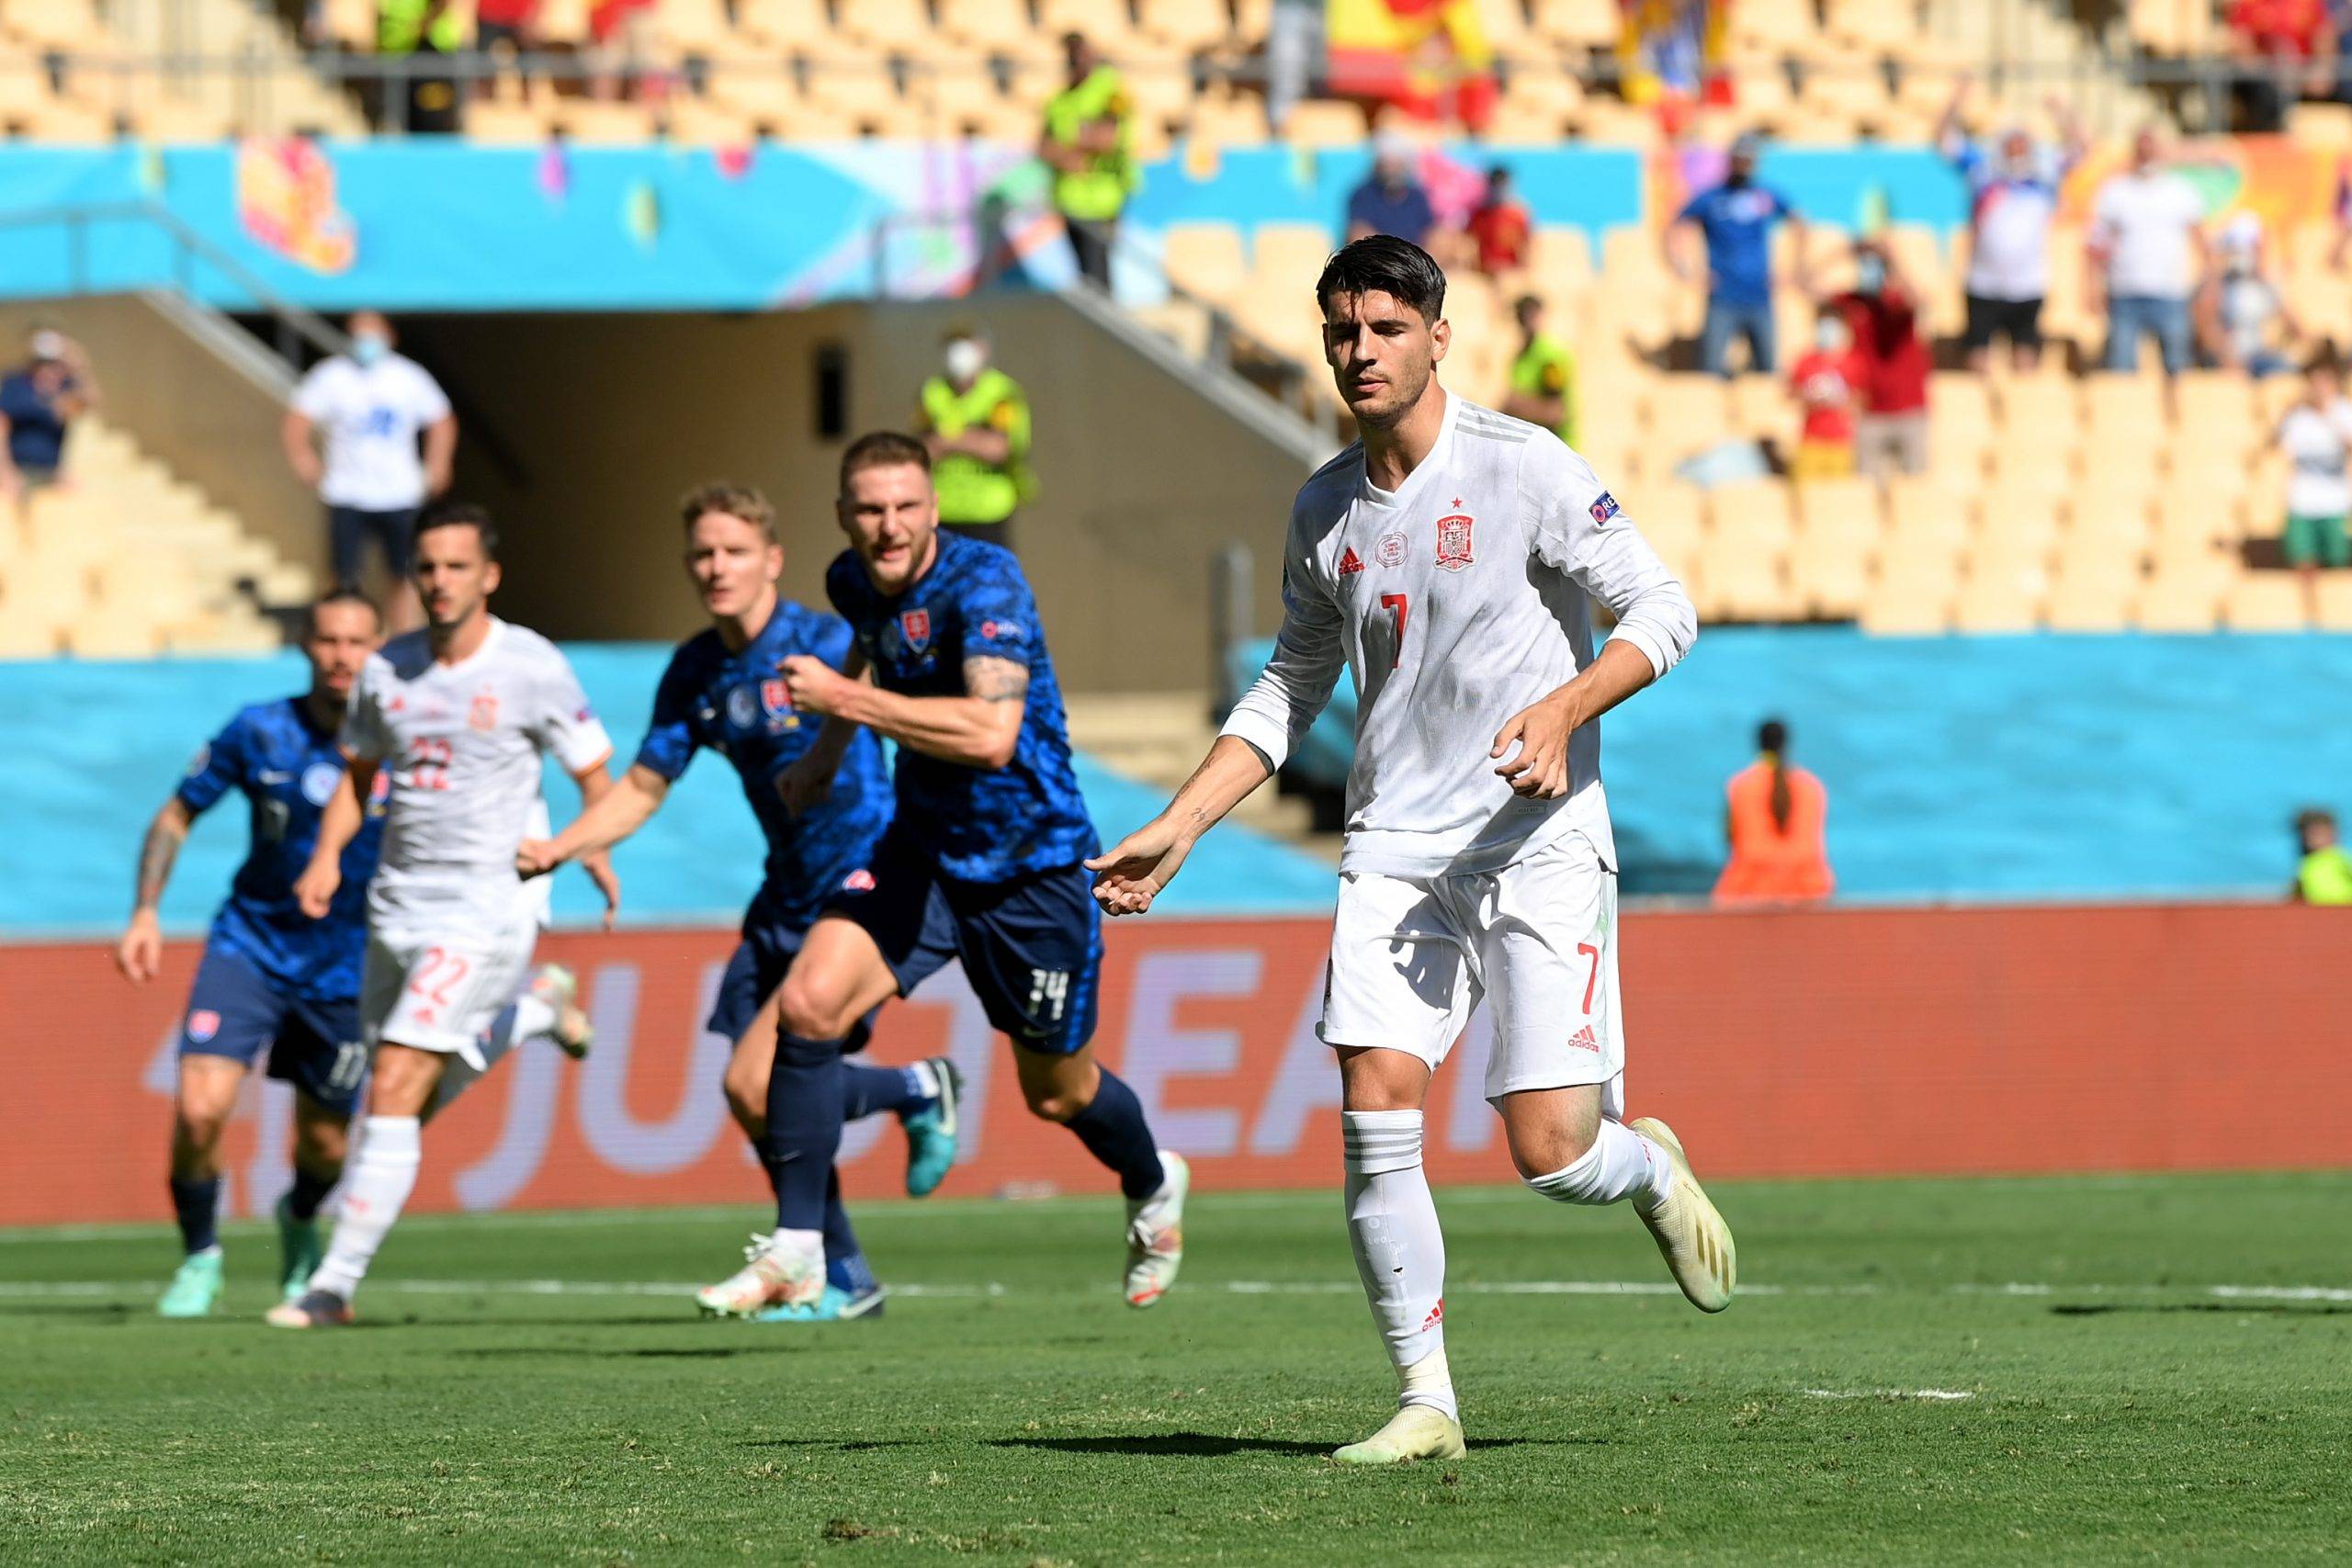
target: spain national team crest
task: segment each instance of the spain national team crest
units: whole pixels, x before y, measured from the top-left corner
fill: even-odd
[[[469,705],[468,721],[469,728],[477,731],[486,732],[496,728],[500,701],[494,692],[482,691],[474,695]]]
[[[1450,570],[1459,570],[1473,564],[1472,533],[1474,519],[1467,514],[1455,513],[1439,518],[1436,527],[1436,547],[1435,563],[1439,568]]]
[[[899,618],[901,638],[908,650],[917,654],[924,653],[929,648],[932,632],[931,618],[927,609],[914,609],[902,612]]]

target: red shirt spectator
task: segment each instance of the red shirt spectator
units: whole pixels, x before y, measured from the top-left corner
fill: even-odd
[[[1514,270],[1525,265],[1526,252],[1532,231],[1532,219],[1527,208],[1510,194],[1509,169],[1498,165],[1490,171],[1484,197],[1467,221],[1466,229],[1476,247],[1478,270],[1489,274]]]
[[[1816,347],[1799,358],[1792,368],[1790,384],[1804,410],[1801,439],[1808,444],[1850,446],[1854,436],[1854,382],[1858,379],[1857,367],[1849,351],[1835,351]]]
[[[2329,21],[2326,0],[2233,0],[2228,13],[2228,25],[2256,53],[2272,59],[2282,56],[2301,62],[2312,59]]]
[[[505,36],[511,37],[534,20],[542,0],[478,0],[475,9],[478,26],[506,29]]]
[[[1890,280],[1876,290],[1856,289],[1836,296],[1828,304],[1844,318],[1851,334],[1862,410],[1871,415],[1891,415],[1925,411],[1932,363],[1928,346],[1918,332],[1915,301],[1902,286]]]

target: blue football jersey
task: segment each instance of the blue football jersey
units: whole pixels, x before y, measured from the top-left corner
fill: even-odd
[[[895,760],[898,830],[936,852],[940,873],[959,881],[990,883],[1074,864],[1095,852],[1098,842],[1072,768],[1063,704],[1031,590],[1013,554],[1001,546],[941,532],[933,566],[901,595],[887,599],[876,591],[854,553],[845,551],[828,570],[828,591],[833,604],[848,619],[880,686],[916,697],[965,695],[964,660],[993,657],[1023,665],[1030,673],[1024,712],[1014,755],[1007,767],[990,771],[935,759],[901,745]]]
[[[250,805],[250,848],[211,926],[210,941],[250,960],[273,981],[299,998],[322,1000],[356,998],[364,950],[366,894],[377,864],[381,835],[382,800],[370,801],[361,829],[342,854],[342,882],[327,918],[313,922],[302,913],[292,891],[316,844],[321,818],[345,770],[334,731],[313,728],[303,698],[293,697],[245,707],[197,755],[175,796],[193,814],[201,815],[232,788],[243,792]]]
[[[658,687],[650,725],[635,761],[670,781],[682,775],[698,749],[712,748],[730,761],[768,843],[764,881],[744,923],[805,927],[846,876],[866,866],[872,845],[889,819],[889,801],[879,743],[860,730],[843,758],[828,798],[797,818],[786,809],[774,780],[806,752],[821,728],[821,716],[797,713],[790,704],[779,666],[788,655],[811,654],[839,669],[848,662],[850,628],[837,617],[783,602],[756,638],[740,653],[730,652],[715,630],[707,630],[679,645]]]

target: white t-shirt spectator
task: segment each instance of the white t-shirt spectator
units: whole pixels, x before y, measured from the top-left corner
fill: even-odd
[[[2347,478],[2347,467],[2352,465],[2352,400],[2339,399],[2324,412],[2300,401],[2288,412],[2281,422],[2278,441],[2292,463],[2287,495],[2287,511],[2292,516],[2317,518],[2342,517],[2352,512],[2352,478]]]
[[[2203,219],[2203,201],[2186,182],[2162,170],[2143,175],[2127,173],[2113,176],[2101,186],[2095,199],[2093,234],[2108,255],[2107,287],[2110,296],[2185,299],[2193,288],[2193,252],[2190,235]]]
[[[421,507],[425,498],[426,480],[419,446],[420,433],[452,412],[446,394],[427,371],[403,355],[390,354],[367,367],[342,355],[324,359],[311,370],[296,389],[292,407],[320,429],[324,438],[323,473],[319,492],[326,504],[368,511],[395,511]]]
[[[1972,187],[1972,251],[1963,288],[1970,297],[2013,302],[2042,299],[2048,292],[2050,231],[2058,208],[2059,188],[2068,160],[2037,148],[2027,171],[2012,172],[1998,155],[1954,137],[1944,149]]]

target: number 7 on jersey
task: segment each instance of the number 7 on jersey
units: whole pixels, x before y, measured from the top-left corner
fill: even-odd
[[[1380,603],[1383,609],[1391,612],[1394,616],[1394,639],[1392,645],[1392,670],[1397,669],[1401,659],[1401,649],[1408,617],[1408,596],[1402,593],[1381,594]]]

